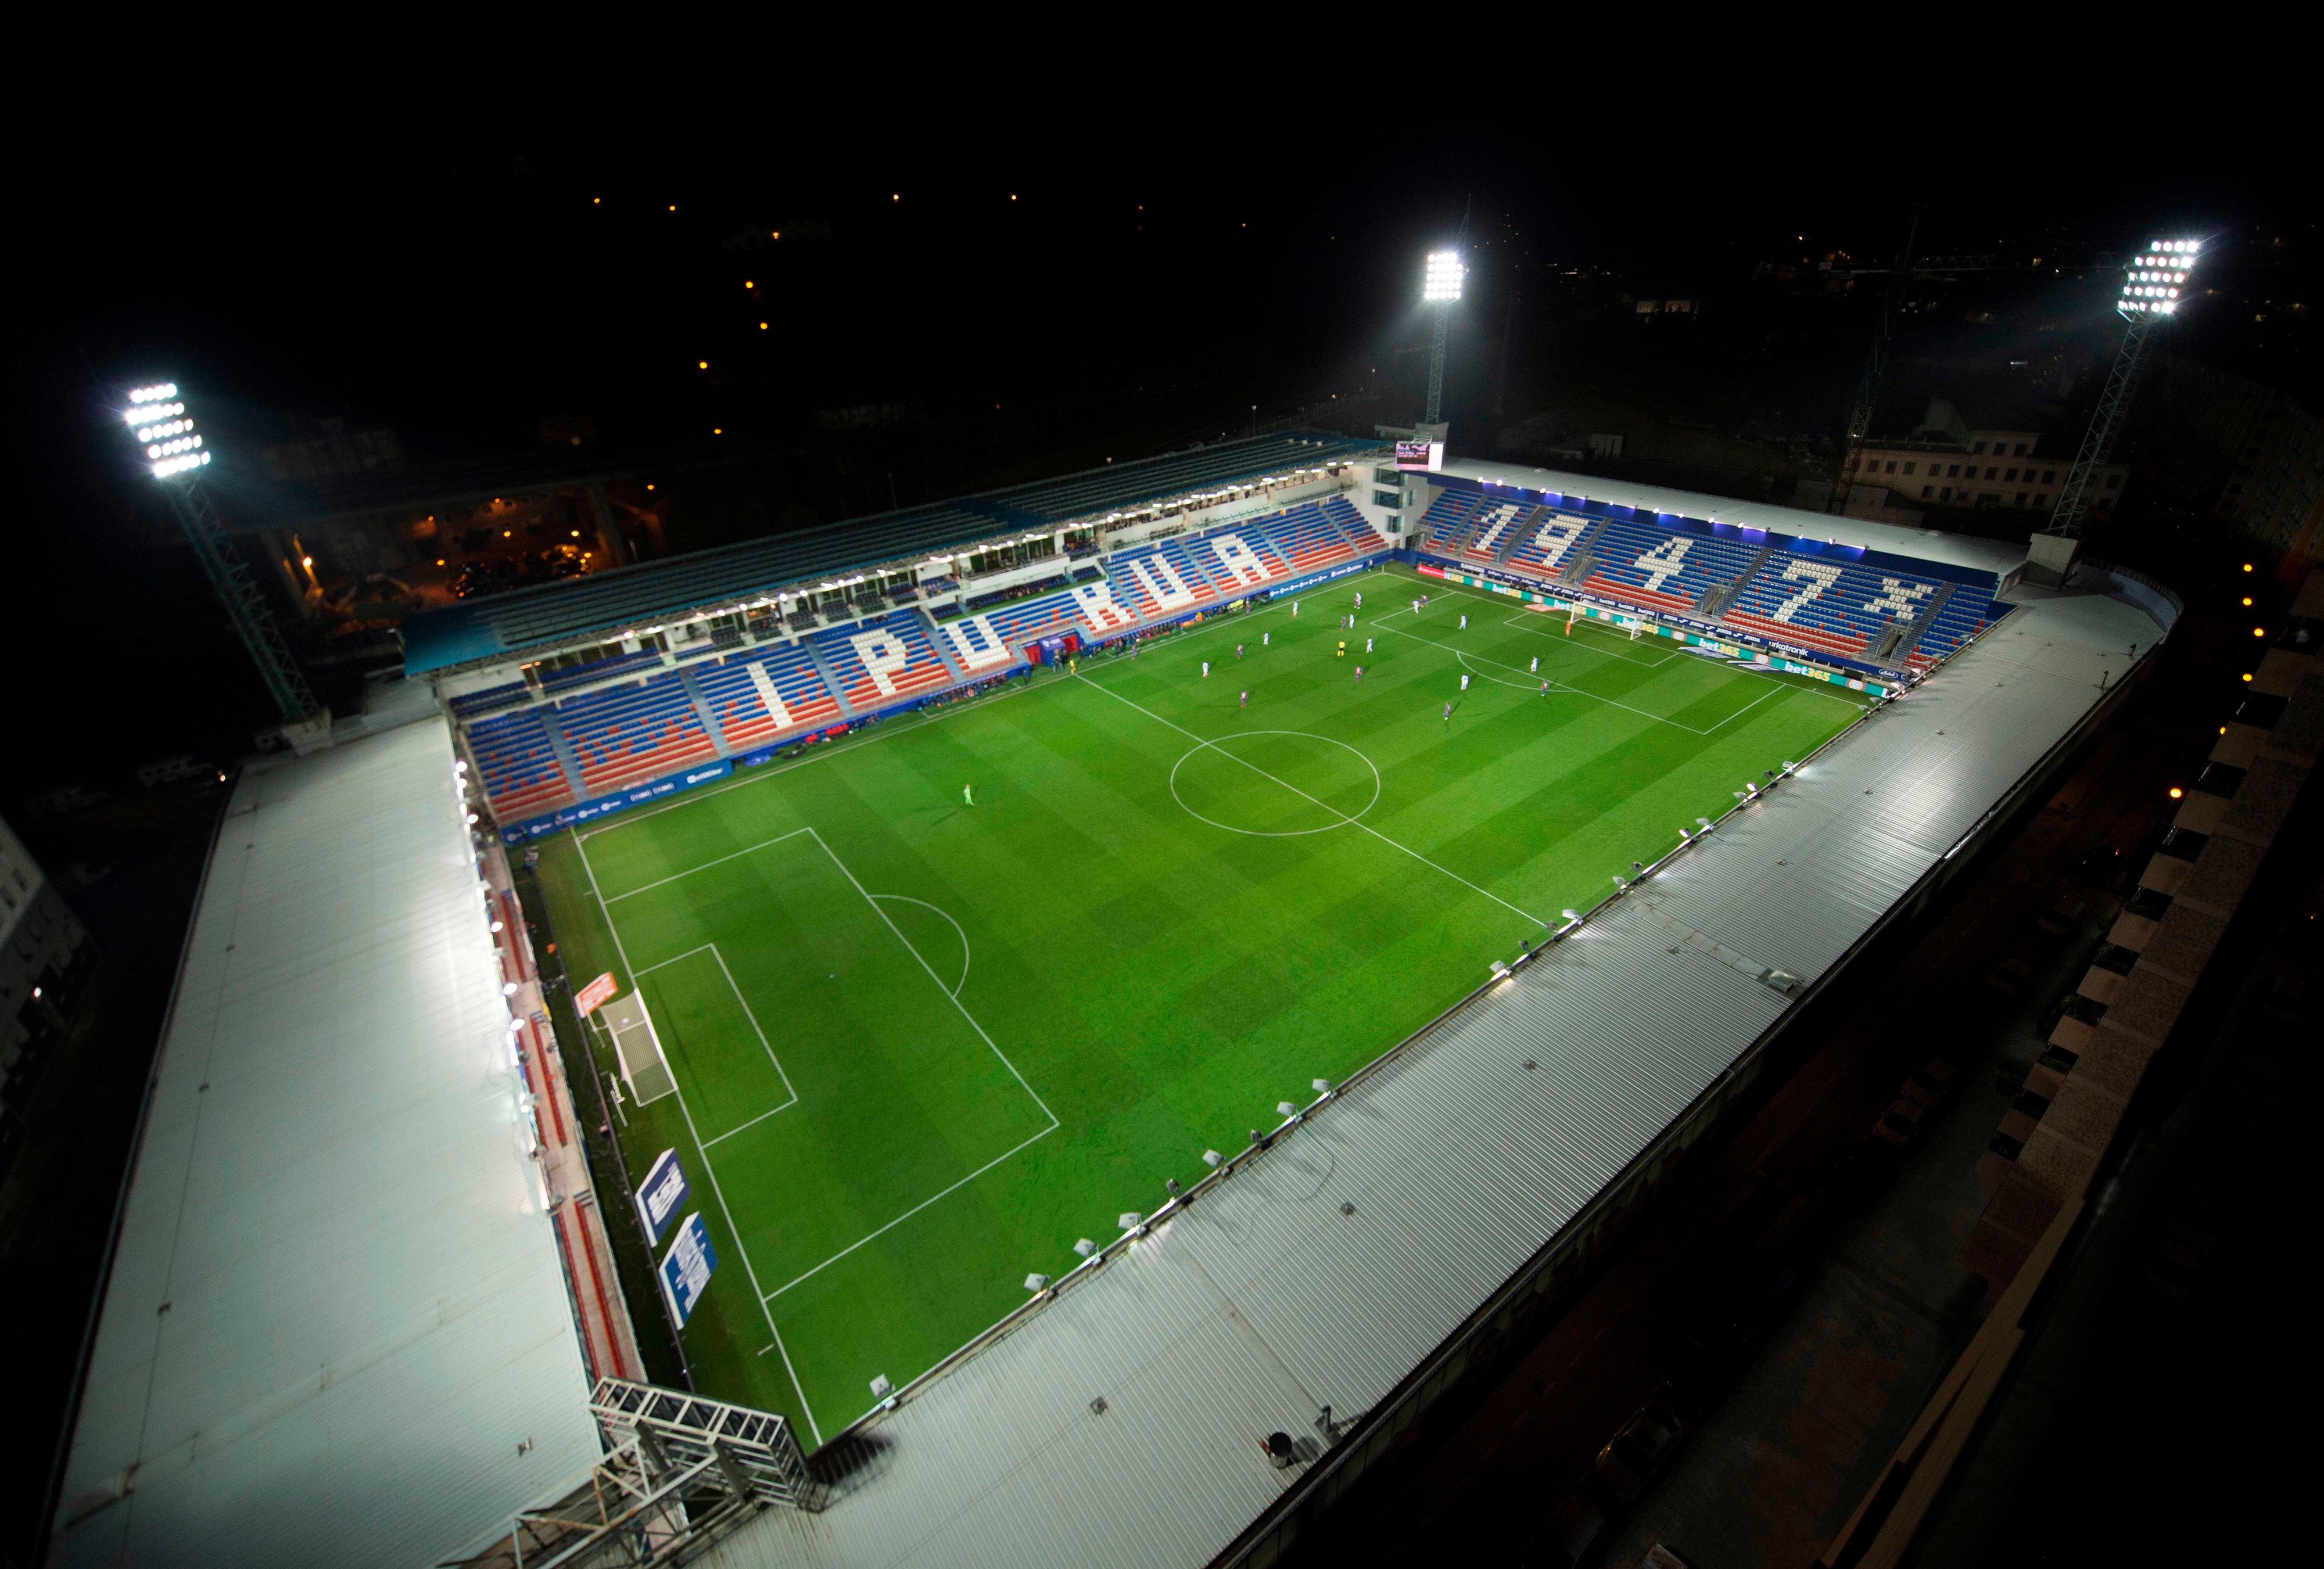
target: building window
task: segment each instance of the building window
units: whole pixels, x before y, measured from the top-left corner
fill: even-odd
[[[2049,498],[2045,493],[2035,495],[2034,505],[2037,510],[2047,509],[2050,503]]]
[[[1988,466],[1986,471],[1986,478],[1989,481],[1998,478],[1998,467]]]
[[[2046,485],[2055,482],[2055,470],[2046,469],[2043,471],[2041,483]]]
[[[2009,482],[2015,482],[2018,476],[2018,472],[2016,468],[2013,467],[2007,470],[2006,477]]]
[[[1885,472],[1888,474],[1894,474],[1897,472],[1898,464],[1894,460],[1888,460],[1886,465]]]
[[[1907,476],[1913,475],[1915,470],[1915,463],[1907,461],[1903,467],[1903,474]]]
[[[2022,457],[2027,455],[2027,443],[2019,443],[2015,446],[2013,456]]]
[[[1955,464],[1948,466],[1946,470],[1946,478],[1959,477],[1960,465]]]
[[[1984,455],[1987,450],[1987,444],[1983,441],[1977,441],[1973,447],[1973,454],[1978,455]]]
[[[2016,496],[2015,505],[2020,508],[2026,507],[2029,494],[2023,492],[2019,492]]]
[[[1952,497],[1952,488],[1949,486],[1942,491],[1940,500],[1943,502],[1950,503]]]
[[[1932,487],[1925,485],[1922,487],[1921,494],[1922,499],[1930,499],[1932,493]]]

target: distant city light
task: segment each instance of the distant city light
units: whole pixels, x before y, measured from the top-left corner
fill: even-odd
[[[2181,787],[2173,786],[2168,791],[2169,798],[2175,800],[2182,798],[2184,792]]]
[[[1458,253],[1453,251],[1439,251],[1427,255],[1424,295],[1425,301],[1454,301],[1461,298],[1465,271]]]
[[[706,360],[697,361],[697,369],[706,370],[708,368]]]

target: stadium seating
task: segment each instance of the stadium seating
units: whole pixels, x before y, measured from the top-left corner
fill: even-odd
[[[1464,560],[1488,564],[1497,562],[1534,509],[1528,503],[1493,501],[1480,510],[1474,519],[1474,532],[1459,552]]]
[[[1958,584],[1904,660],[1905,667],[1918,673],[1953,653],[1982,632],[2008,607],[1992,605],[1987,588]]]
[[[558,715],[580,765],[585,788],[594,797],[715,757],[717,749],[698,717],[679,672],[671,671],[558,703]]]
[[[472,722],[466,731],[493,813],[503,821],[511,821],[571,802],[571,790],[539,709],[530,707]]]
[[[465,719],[475,717],[523,703],[530,696],[527,683],[520,680],[453,697],[448,699],[448,706],[455,717]]]
[[[1505,565],[1510,570],[1550,580],[1557,578],[1572,561],[1588,553],[1604,526],[1603,521],[1575,513],[1545,510],[1526,521]]]
[[[1424,512],[1418,529],[1422,549],[1442,556],[1454,556],[1476,537],[1478,513],[1484,507],[1486,498],[1476,493],[1449,490],[1441,493]]]
[[[540,676],[540,688],[544,693],[554,693],[613,676],[627,670],[659,665],[661,657],[658,649],[649,646],[632,653],[626,653],[558,669],[543,671]]]
[[[1358,552],[1346,533],[1321,506],[1310,504],[1294,508],[1277,516],[1259,520],[1250,531],[1263,535],[1296,575],[1352,558]]]
[[[797,643],[760,649],[745,657],[732,657],[693,671],[693,679],[718,725],[727,748],[737,752],[774,742],[788,733],[832,723],[840,717],[839,705],[806,649]],[[774,704],[766,700],[771,691]]]
[[[1804,556],[1780,551],[1766,561],[1721,616],[1729,624],[1770,639],[1845,658],[1860,659],[1892,623],[1916,621],[1942,586],[1932,580],[1879,568],[1866,568],[1841,558]]]
[[[925,632],[926,621],[918,612],[906,612],[857,626],[816,634],[812,641],[838,681],[847,702],[865,711],[893,700],[949,685],[954,679]]]
[[[1733,582],[1748,571],[1760,548],[1744,541],[1658,528],[1648,524],[1609,520],[1592,542],[1593,568],[1582,586],[1595,593],[1659,611],[1690,614],[1708,589]]]
[[[1182,554],[1169,549],[1178,541],[1135,547],[1114,555],[1108,567],[1113,597],[1143,619],[1155,619],[1191,611],[1216,599],[1216,591],[1208,579],[1194,571]]]

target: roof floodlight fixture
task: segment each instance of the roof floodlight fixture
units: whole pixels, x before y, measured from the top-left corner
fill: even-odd
[[[1498,959],[1490,962],[1489,970],[1496,981],[1508,979],[1510,974],[1509,967],[1506,962]]]
[[[1322,1097],[1329,1097],[1333,1093],[1333,1084],[1328,1078],[1317,1077],[1311,1081],[1311,1087]]]
[[[1277,1113],[1286,1118],[1296,1118],[1298,1114],[1298,1109],[1294,1103],[1286,1100],[1278,1103],[1276,1108]]]
[[[1076,1241],[1073,1247],[1073,1251],[1084,1260],[1091,1258],[1098,1251],[1098,1244],[1090,1239],[1084,1238]]]
[[[1427,255],[1424,289],[1424,300],[1427,302],[1456,302],[1462,296],[1465,270],[1459,251],[1448,249],[1431,253]]]
[[[1442,389],[1448,336],[1450,309],[1461,297],[1465,271],[1459,251],[1447,249],[1428,254],[1424,286],[1424,302],[1434,308],[1434,316],[1425,421],[1433,425],[1440,422]]]
[[[2200,239],[2153,239],[2144,252],[2135,253],[2126,268],[2117,310],[2126,319],[2135,319],[2146,314],[2167,315],[2174,313],[2202,250]]]
[[[1118,1217],[1117,1224],[1119,1229],[1126,1232],[1137,1231],[1143,1223],[1144,1217],[1139,1212],[1122,1212]]]
[[[1215,1149],[1206,1149],[1201,1158],[1206,1166],[1216,1169],[1222,1162],[1224,1157]]]
[[[1047,1275],[1038,1272],[1028,1273],[1024,1282],[1024,1288],[1029,1292],[1037,1294],[1044,1292],[1049,1288],[1050,1278]]]
[[[2119,429],[2141,377],[2152,328],[2173,316],[2183,300],[2204,243],[2193,237],[2153,238],[2129,258],[2116,308],[2127,328],[2079,452],[2061,487],[2047,533],[2068,539],[2080,539]]]
[[[1696,822],[1700,828],[1705,832],[1711,831],[1714,826],[1711,819],[1698,816]]]

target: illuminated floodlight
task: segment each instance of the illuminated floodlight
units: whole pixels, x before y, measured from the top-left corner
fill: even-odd
[[[155,479],[164,479],[198,469],[210,462],[210,456],[175,383],[161,383],[132,389],[127,393],[128,407],[120,411],[126,427],[139,445]]]
[[[2127,266],[2117,309],[2126,318],[2134,319],[2151,315],[2169,315],[2175,311],[2199,258],[2202,242],[2195,239],[2152,240],[2147,250],[2134,256]]]
[[[1428,302],[1452,302],[1461,299],[1465,270],[1458,252],[1449,250],[1431,253],[1427,256],[1423,300]]]

